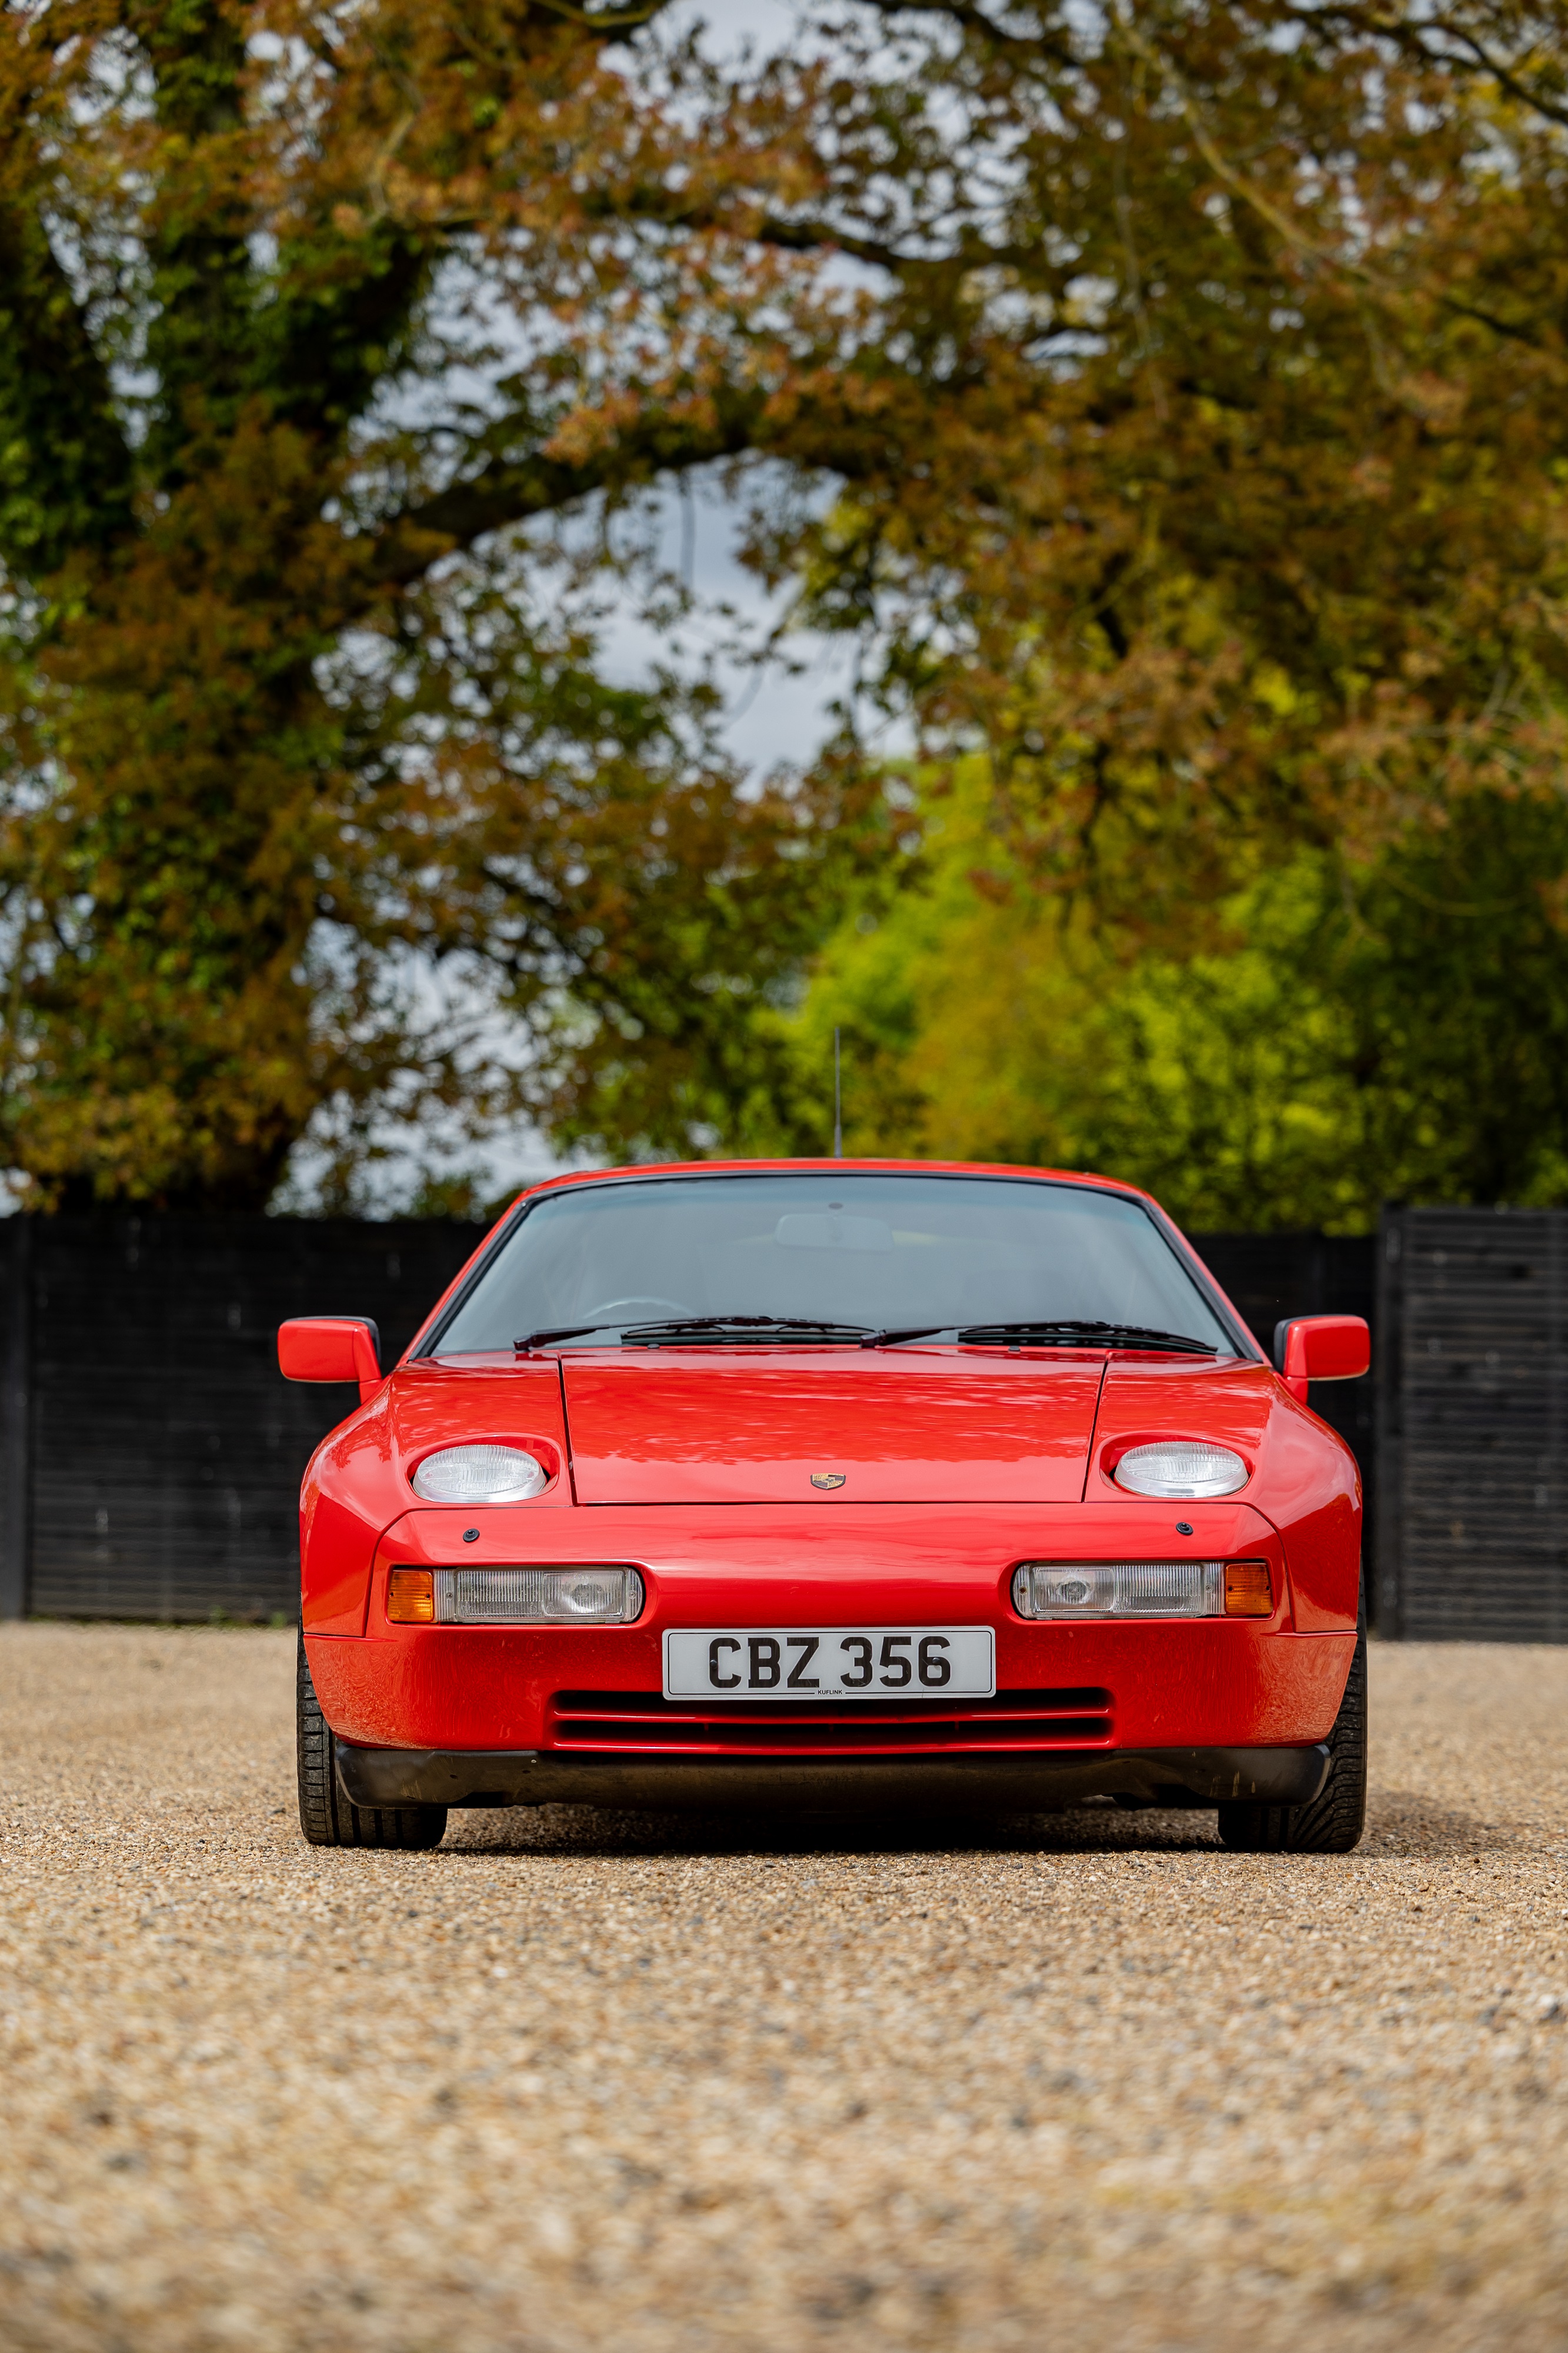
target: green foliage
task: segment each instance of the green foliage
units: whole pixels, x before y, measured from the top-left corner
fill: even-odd
[[[1551,1202],[1568,1200],[1568,938],[1558,877],[1568,868],[1568,814],[1555,798],[1475,796],[1437,832],[1423,827],[1359,870],[1329,852],[1306,849],[1216,908],[1212,944],[1178,959],[1083,923],[998,870],[990,778],[972,761],[952,794],[933,803],[923,874],[878,918],[860,911],[826,948],[795,1030],[802,1069],[822,1071],[836,1022],[847,1041],[846,1148],[1091,1168],[1145,1185],[1194,1229],[1371,1229],[1383,1200]]]

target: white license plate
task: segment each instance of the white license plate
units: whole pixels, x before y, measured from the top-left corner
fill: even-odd
[[[672,1630],[664,1635],[664,1695],[671,1700],[945,1699],[994,1696],[994,1641],[993,1629],[925,1627],[809,1628]]]

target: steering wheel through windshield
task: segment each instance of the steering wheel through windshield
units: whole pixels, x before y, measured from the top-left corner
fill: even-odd
[[[671,1311],[678,1314],[687,1314],[694,1312],[685,1303],[653,1295],[631,1295],[598,1303],[583,1311],[584,1323],[603,1324],[614,1321],[623,1311],[649,1309]]]

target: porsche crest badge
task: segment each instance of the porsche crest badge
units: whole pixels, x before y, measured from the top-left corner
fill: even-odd
[[[825,1490],[833,1490],[842,1487],[846,1482],[847,1474],[835,1472],[825,1472],[809,1474],[813,1487]]]

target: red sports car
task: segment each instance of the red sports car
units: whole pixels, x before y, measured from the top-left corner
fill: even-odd
[[[837,1160],[639,1167],[553,1179],[524,1194],[500,1220],[388,1376],[372,1324],[351,1318],[294,1320],[279,1331],[280,1367],[293,1379],[360,1382],[361,1406],[317,1449],[303,1482],[299,1740],[300,1820],[314,1843],[430,1847],[453,1807],[583,1802],[622,1807],[987,1803],[1026,1811],[1106,1795],[1124,1804],[1213,1808],[1230,1847],[1348,1852],[1363,1828],[1366,1733],[1358,1471],[1351,1451],[1308,1407],[1308,1381],[1364,1373],[1368,1327],[1357,1317],[1299,1317],[1279,1326],[1275,1371],[1196,1255],[1152,1199],[1117,1182],[1011,1167]]]

